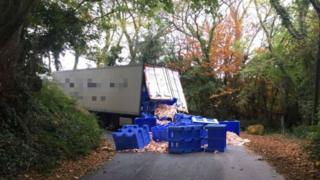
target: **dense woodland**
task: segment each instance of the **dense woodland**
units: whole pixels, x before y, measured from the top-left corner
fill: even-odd
[[[75,158],[98,146],[101,132],[94,116],[77,106],[74,100],[64,96],[60,90],[54,85],[40,79],[39,74],[49,74],[54,70],[60,70],[64,61],[70,61],[76,70],[81,58],[89,59],[98,67],[134,64],[147,64],[171,67],[180,71],[184,89],[187,99],[190,113],[223,119],[240,119],[243,127],[256,123],[263,124],[269,131],[279,131],[284,127],[286,132],[314,141],[311,147],[316,158],[320,158],[320,113],[319,109],[320,63],[320,0],[297,0],[284,2],[277,0],[247,0],[243,1],[231,0],[132,0],[6,0],[0,2],[0,166],[0,175],[9,175],[31,168],[45,169],[55,165],[60,159]],[[65,53],[72,53],[75,59],[63,59]]]

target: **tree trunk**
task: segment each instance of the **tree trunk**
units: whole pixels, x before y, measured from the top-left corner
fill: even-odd
[[[20,26],[17,31],[13,33],[10,37],[5,43],[1,44],[0,51],[0,98],[4,98],[4,96],[9,96],[10,91],[14,89],[14,85],[16,80],[17,74],[15,73],[16,71],[21,52],[21,48],[19,48],[19,37],[21,34],[22,29]]]
[[[313,115],[311,121],[311,125],[314,125],[316,122],[316,118],[318,110],[319,98],[319,90],[320,72],[320,13],[318,13],[319,23],[318,41],[318,50],[316,58],[316,68],[315,83],[314,96],[314,100]]]
[[[316,0],[310,0],[311,3],[317,14],[318,18],[318,28],[319,26],[318,33],[318,50],[316,58],[316,66],[315,81],[314,98],[314,104],[312,116],[311,121],[311,125],[314,125],[316,120],[316,116],[318,111],[319,97],[319,90],[320,72],[320,2]]]
[[[48,53],[48,64],[49,68],[48,66],[49,70],[48,69],[49,73],[50,75],[52,71],[52,68],[51,63],[52,65],[51,59],[51,55],[49,51]]]
[[[33,4],[36,0],[8,0],[4,1],[0,1],[0,112],[1,126],[6,128],[6,130],[17,133],[14,135],[26,137],[26,141],[31,139],[24,117],[31,107],[31,96],[33,92],[41,88],[41,80],[32,70],[27,67],[30,62],[26,62],[23,45],[22,32],[23,34],[24,23],[28,13]]]
[[[75,53],[75,60],[73,70],[76,70],[77,68],[78,63],[79,61],[79,57],[80,57],[78,52],[76,50]]]
[[[25,61],[23,56],[21,56],[22,52],[22,46],[21,40],[24,23],[28,13],[33,4],[36,0],[8,0],[0,2],[0,101],[4,102],[13,97],[16,90],[15,85],[20,82],[19,77],[24,77],[18,75],[23,72],[21,67],[25,66]]]

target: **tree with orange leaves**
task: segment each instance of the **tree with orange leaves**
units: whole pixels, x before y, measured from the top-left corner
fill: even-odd
[[[204,54],[202,50],[199,41],[192,37],[186,37],[186,38],[176,43],[181,47],[182,47],[180,52],[179,55],[181,58],[181,60],[177,62],[175,61],[171,61],[167,62],[167,65],[171,68],[179,70],[181,72],[185,72],[189,70],[194,65],[201,65]]]
[[[204,63],[203,66],[210,69],[209,73],[216,76],[225,78],[227,79],[231,77],[240,70],[240,68],[244,61],[244,54],[240,47],[239,48],[242,35],[242,20],[239,16],[237,10],[232,7],[229,10],[229,14],[222,22],[218,24],[215,30],[215,35],[213,39],[210,51],[210,57],[209,61]]]

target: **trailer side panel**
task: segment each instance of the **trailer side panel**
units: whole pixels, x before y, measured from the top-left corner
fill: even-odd
[[[76,98],[78,102],[89,110],[99,112],[117,113],[121,114],[136,115],[140,115],[140,106],[143,71],[143,66],[119,66],[115,67],[109,67],[103,68],[68,71],[55,72],[53,75],[54,79],[63,87],[65,93]]]

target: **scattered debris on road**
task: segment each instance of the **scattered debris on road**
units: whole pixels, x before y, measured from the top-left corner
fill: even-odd
[[[246,144],[250,149],[259,154],[263,156],[263,160],[264,159],[271,163],[275,167],[278,172],[282,174],[288,179],[297,180],[304,179],[308,179],[312,180],[319,179],[320,175],[320,169],[317,170],[316,163],[311,160],[308,151],[303,147],[305,142],[303,142],[300,140],[289,138],[280,135],[278,136],[268,136],[250,135],[242,132],[241,137],[250,139],[250,143]]]
[[[159,142],[151,141],[151,143],[143,149],[147,152],[151,152],[166,153],[168,152],[168,143],[166,142]]]
[[[48,174],[39,174],[38,172],[34,171],[33,170],[22,175],[21,175],[19,179],[32,180],[45,180],[68,179],[79,179],[83,176],[88,174],[88,173],[92,172],[101,166],[107,161],[111,160],[113,157],[115,153],[115,149],[113,144],[110,140],[104,139],[102,142],[100,147],[94,151],[87,155],[80,158],[81,159],[64,161],[60,166],[55,169],[54,169]]]
[[[236,134],[233,132],[227,131],[227,144],[230,145],[242,146],[243,145],[250,142],[250,140],[248,139],[244,139],[240,137]]]
[[[168,143],[166,142],[161,142],[151,141],[149,145],[148,145],[144,148],[138,151],[139,152],[149,152],[164,153],[168,153]]]
[[[147,146],[142,149],[130,149],[119,151],[120,152],[135,152],[140,153],[147,152],[164,153],[168,153],[168,142],[157,142],[152,140]]]
[[[142,149],[131,149],[121,150],[117,152],[125,152],[142,153],[147,152],[164,153],[168,153],[168,143],[166,142],[159,142],[151,141],[149,145],[148,145]]]

